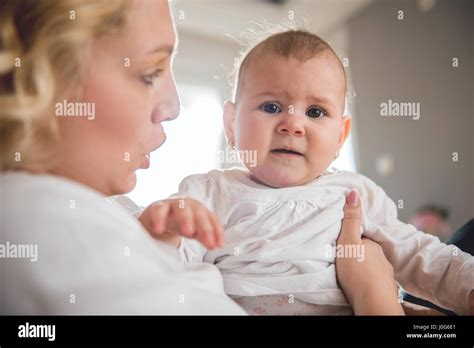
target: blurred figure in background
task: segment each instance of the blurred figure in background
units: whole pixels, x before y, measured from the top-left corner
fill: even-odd
[[[438,237],[443,242],[448,240],[452,233],[452,229],[447,221],[449,217],[449,209],[433,204],[426,204],[416,210],[415,214],[410,218],[409,223],[415,226],[417,229]]]

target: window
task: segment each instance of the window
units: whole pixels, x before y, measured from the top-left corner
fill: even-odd
[[[223,132],[222,111],[222,103],[215,89],[198,86],[180,84],[180,94],[182,105],[181,114],[175,121],[163,123],[167,138],[166,142],[157,150],[151,154],[151,164],[149,169],[137,171],[137,184],[134,190],[127,195],[135,202],[142,206],[146,206],[154,201],[166,198],[170,195],[177,192],[179,184],[187,175],[207,172],[218,167],[217,160],[217,152],[220,146]]]

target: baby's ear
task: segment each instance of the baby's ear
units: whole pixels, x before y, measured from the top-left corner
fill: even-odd
[[[342,129],[340,138],[339,143],[339,147],[340,149],[343,145],[346,139],[349,137],[351,128],[351,119],[350,115],[346,115],[342,117]]]
[[[235,145],[234,131],[235,115],[235,105],[232,101],[228,100],[224,103],[223,119],[225,131],[228,142],[230,146]]]

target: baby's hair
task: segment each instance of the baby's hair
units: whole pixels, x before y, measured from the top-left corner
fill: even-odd
[[[250,35],[246,35],[247,41],[254,41],[250,45],[250,49],[242,53],[241,59],[234,72],[233,95],[234,102],[238,95],[242,77],[245,70],[252,60],[264,55],[272,53],[285,58],[295,58],[301,62],[305,61],[321,54],[327,54],[333,57],[335,62],[341,69],[344,75],[347,95],[347,76],[343,65],[339,57],[330,45],[319,36],[304,29],[293,26],[287,27],[284,25],[270,26],[266,23],[264,32],[259,35],[256,30],[251,30]],[[348,110],[348,102],[346,97],[344,109]],[[255,43],[257,37],[263,38],[266,34],[266,37]]]

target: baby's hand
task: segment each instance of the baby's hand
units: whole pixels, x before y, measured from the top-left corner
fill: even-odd
[[[217,247],[222,247],[224,243],[223,229],[215,214],[211,212],[201,203],[193,199],[186,199],[170,199],[154,203],[147,207],[140,216],[139,220],[149,233],[156,238],[179,245],[182,236],[188,238],[196,239],[209,249],[213,249]]]

